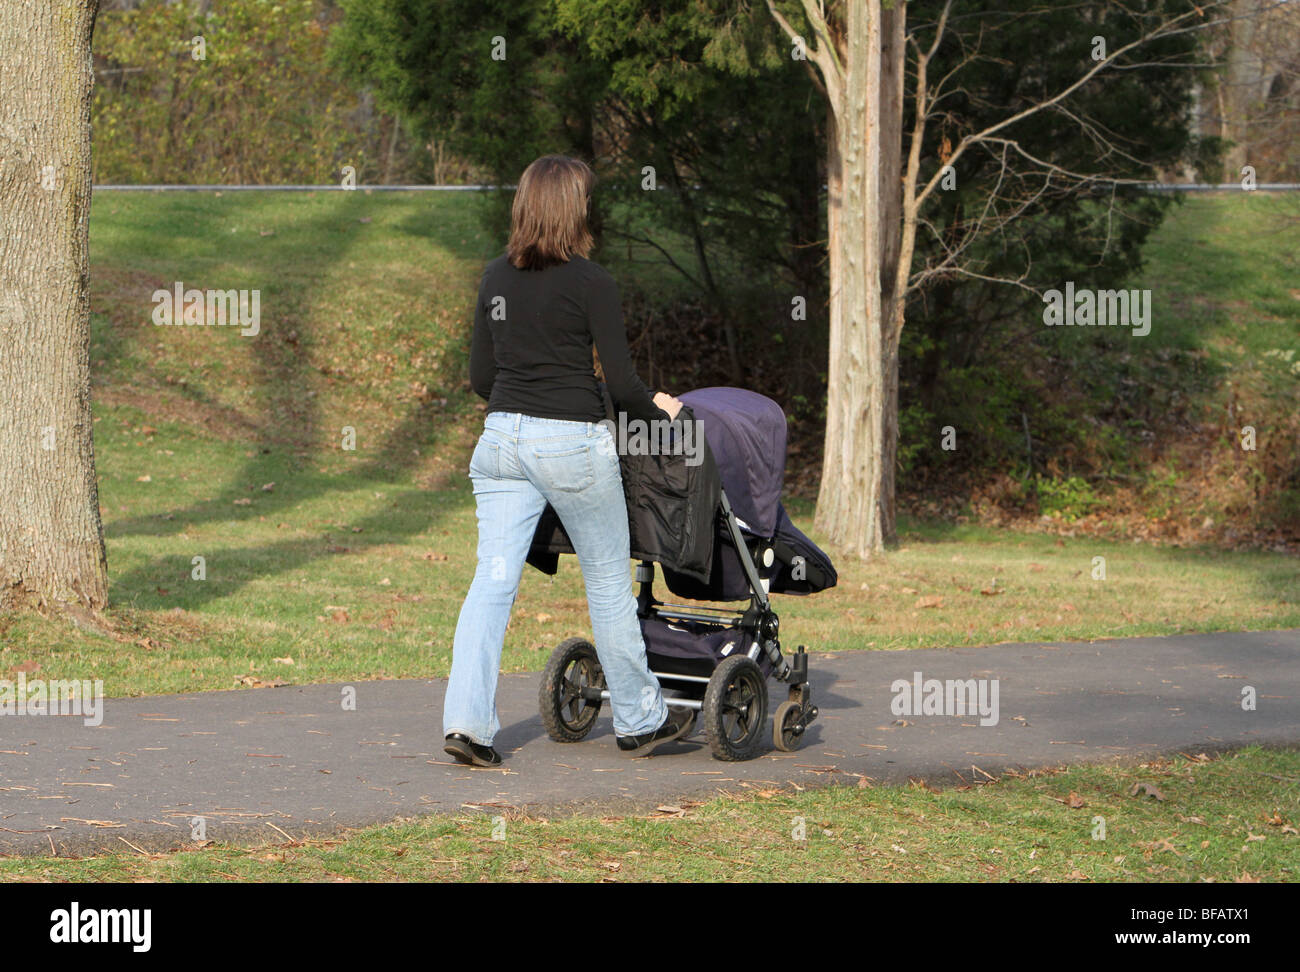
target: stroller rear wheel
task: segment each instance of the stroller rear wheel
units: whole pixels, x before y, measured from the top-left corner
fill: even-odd
[[[543,672],[539,692],[539,706],[543,722],[550,738],[558,742],[577,742],[585,738],[594,724],[601,708],[600,692],[606,688],[604,675],[593,645],[584,639],[575,637],[562,642],[552,653]]]
[[[709,681],[702,706],[702,717],[706,736],[713,754],[718,760],[739,761],[751,759],[758,754],[758,748],[766,730],[767,700],[766,680],[757,664],[745,655],[737,655],[726,659],[715,670]]]

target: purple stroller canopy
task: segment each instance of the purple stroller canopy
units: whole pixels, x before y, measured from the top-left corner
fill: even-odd
[[[786,457],[787,425],[783,411],[776,402],[758,393],[734,387],[710,387],[683,393],[679,399],[691,408],[702,428],[719,470],[722,486],[735,514],[751,533],[771,538],[777,531]]]

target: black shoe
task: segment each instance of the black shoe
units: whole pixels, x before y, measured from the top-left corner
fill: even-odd
[[[617,738],[618,748],[629,756],[648,756],[658,745],[686,736],[694,727],[696,712],[689,708],[669,706],[668,714],[662,726],[655,731],[633,736],[621,736]]]
[[[455,758],[460,762],[468,765],[489,766],[495,766],[501,763],[501,757],[492,747],[479,745],[461,733],[452,733],[445,737],[444,751]]]

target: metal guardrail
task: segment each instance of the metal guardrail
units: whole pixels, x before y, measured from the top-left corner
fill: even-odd
[[[197,192],[212,191],[227,192],[264,191],[291,192],[351,191],[373,192],[378,191],[409,192],[444,191],[514,190],[516,185],[360,185],[348,187],[336,184],[316,185],[223,185],[217,184],[195,185],[160,184],[152,185],[105,184],[92,186],[95,191],[174,191]],[[1300,190],[1300,183],[1262,183],[1247,191],[1240,183],[1207,184],[1147,183],[1136,187],[1154,192],[1245,192],[1254,191],[1275,192]]]
[[[467,185],[372,185],[344,186],[336,184],[318,185],[223,185],[217,184],[193,185],[160,184],[152,185],[105,184],[92,186],[95,191],[216,191],[225,192],[248,191],[294,191],[299,192],[342,191],[465,191],[507,189],[515,189],[517,186]]]
[[[1300,183],[1260,183],[1251,189],[1247,189],[1239,183],[1210,184],[1147,183],[1138,187],[1155,192],[1198,192],[1231,191],[1247,192],[1254,191],[1293,191],[1300,190]]]

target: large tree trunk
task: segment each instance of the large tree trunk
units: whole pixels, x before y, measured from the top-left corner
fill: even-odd
[[[838,165],[842,174],[841,202],[830,242],[831,278],[831,331],[824,463],[815,522],[833,544],[863,558],[883,550],[885,542],[886,479],[894,471],[882,464],[885,442],[884,395],[888,385],[883,358],[885,332],[881,300],[881,224],[878,211],[881,174],[881,55],[882,21],[880,1],[852,2],[848,4],[845,34],[846,72],[836,118]]]
[[[831,458],[839,448],[841,401],[835,393],[835,380],[844,370],[842,362],[844,336],[843,319],[843,259],[844,168],[840,147],[840,123],[836,116],[837,106],[831,103],[828,107],[827,132],[828,323],[828,348],[827,391],[822,470],[815,515],[815,527],[829,535],[833,533],[836,520],[843,508],[841,484],[844,466],[837,455],[834,465]]]
[[[0,608],[32,606],[103,608],[107,602],[107,575],[94,465],[89,367],[88,222],[91,188],[89,112],[92,83],[91,37],[99,0],[6,1],[0,9],[0,51],[4,52],[4,69],[0,74]]]
[[[846,65],[842,101],[834,112],[828,160],[830,284],[830,337],[825,454],[815,525],[836,545],[864,558],[881,551],[896,538],[895,475],[898,435],[898,349],[904,313],[898,266],[905,259],[910,263],[910,247],[905,255],[902,236],[902,131],[905,4],[882,10],[879,0],[848,3],[842,61]]]

